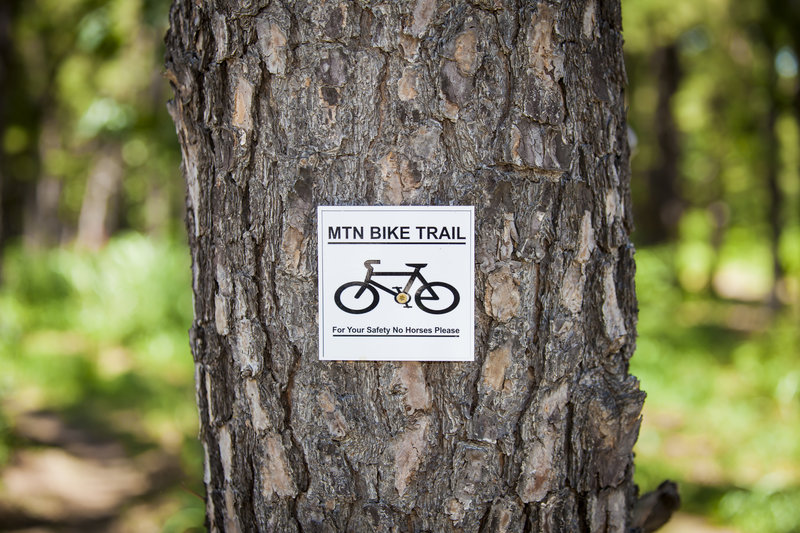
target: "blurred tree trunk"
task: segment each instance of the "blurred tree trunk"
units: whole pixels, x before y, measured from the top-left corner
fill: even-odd
[[[648,173],[648,209],[643,212],[646,217],[638,222],[644,226],[648,242],[657,243],[667,241],[675,238],[683,207],[679,191],[679,180],[681,157],[679,134],[672,107],[673,98],[680,84],[681,72],[676,43],[665,46],[657,47],[652,56],[657,87],[657,103],[653,126],[656,134],[656,141],[657,156],[655,165]]]
[[[3,2],[0,6],[0,135],[5,136],[7,124],[6,115],[6,101],[10,76],[11,60],[11,29],[12,9],[11,2]],[[5,173],[6,167],[5,160],[5,147],[0,145],[0,282],[2,281],[3,251],[6,238],[4,222],[5,213],[3,207],[4,203]]]
[[[64,233],[64,228],[59,215],[59,210],[62,188],[62,183],[59,178],[48,173],[46,169],[42,167],[41,174],[35,184],[25,190],[26,196],[23,225],[23,240],[26,246],[34,248],[50,246],[59,243]],[[39,161],[45,161],[47,152],[58,148],[60,144],[58,127],[53,118],[48,118],[42,122],[38,145]]]
[[[167,73],[176,94],[169,106],[182,146],[195,300],[191,342],[196,364],[197,396],[206,461],[207,517],[211,531],[626,531],[635,497],[632,457],[644,395],[627,369],[635,338],[634,262],[630,240],[629,170],[623,95],[624,73],[619,2],[522,3],[350,2],[294,2],[290,12],[280,4],[222,0],[212,3],[174,2],[167,42]],[[474,363],[322,362],[317,360],[316,206],[333,204],[476,205],[476,355]]]
[[[790,37],[798,35],[798,30],[794,26],[797,21],[797,5],[776,0],[768,0],[768,10],[760,23],[760,33],[766,48],[767,56],[764,62],[767,68],[766,82],[767,109],[764,140],[765,154],[765,176],[768,195],[767,218],[770,230],[770,245],[773,275],[772,285],[769,297],[768,305],[773,308],[780,307],[779,286],[785,274],[780,255],[780,243],[783,226],[783,208],[784,200],[779,182],[780,162],[780,142],[777,129],[777,122],[784,105],[782,96],[778,84],[778,74],[776,66],[776,56],[780,47],[779,36],[786,27]]]
[[[34,138],[38,136],[38,126],[39,118],[31,119],[30,103],[27,99],[31,97],[20,55],[20,45],[13,41],[13,34],[22,6],[21,0],[5,0],[0,7],[0,60],[2,72],[0,76],[0,125],[2,133],[2,147],[0,151],[0,250],[11,239],[23,235],[31,220],[29,208],[35,203],[37,174],[39,170],[38,154],[39,150]],[[24,137],[31,136],[22,141],[22,147],[7,142],[11,136],[7,128],[12,125],[22,129]],[[20,166],[20,159],[27,160]]]
[[[115,228],[117,218],[116,207],[116,200],[122,183],[123,169],[119,145],[114,143],[101,145],[97,151],[98,155],[89,174],[79,216],[78,227],[76,241],[79,246],[95,250],[100,248],[106,241]]]
[[[773,41],[769,39],[769,60],[765,62],[768,68],[767,83],[767,88],[769,99],[768,106],[765,141],[766,149],[766,176],[769,202],[768,207],[768,218],[770,230],[770,243],[773,271],[773,280],[768,304],[773,308],[779,307],[780,303],[778,292],[778,287],[784,274],[780,256],[780,243],[782,228],[782,213],[783,203],[778,178],[780,164],[779,159],[779,141],[776,126],[779,110],[779,97],[777,85],[777,74],[775,66],[775,56],[776,50]]]
[[[62,225],[59,218],[59,207],[62,188],[61,181],[52,176],[44,175],[33,186],[26,190],[27,195],[23,223],[23,241],[27,247],[36,248],[53,246],[59,242],[62,234]]]

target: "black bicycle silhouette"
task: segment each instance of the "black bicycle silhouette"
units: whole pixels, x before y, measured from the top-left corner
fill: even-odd
[[[379,294],[376,288],[391,294],[396,302],[407,308],[411,307],[408,302],[410,301],[409,291],[416,280],[420,280],[422,284],[415,293],[414,300],[417,306],[423,311],[433,314],[445,314],[456,308],[460,300],[459,292],[450,284],[438,281],[428,282],[419,271],[428,265],[424,263],[406,263],[406,266],[413,268],[413,272],[375,272],[372,265],[380,264],[380,260],[368,260],[363,263],[367,270],[365,281],[354,281],[345,283],[336,290],[334,300],[337,306],[344,311],[351,314],[361,314],[369,312],[379,304]],[[404,287],[397,286],[390,288],[375,281],[373,276],[408,276],[408,281]],[[347,303],[343,303],[343,297]]]

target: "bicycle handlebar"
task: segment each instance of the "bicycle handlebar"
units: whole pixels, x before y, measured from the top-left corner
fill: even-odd
[[[369,274],[371,274],[373,270],[373,264],[379,264],[382,262],[379,260],[365,260],[364,265],[367,270]]]

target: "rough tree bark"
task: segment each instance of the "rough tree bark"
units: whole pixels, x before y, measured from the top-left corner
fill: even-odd
[[[206,452],[207,521],[214,531],[625,531],[634,499],[632,455],[644,395],[627,367],[634,349],[635,317],[628,158],[623,99],[624,74],[619,1],[530,2],[413,0],[404,2],[175,1],[167,41],[167,73],[176,94],[169,106],[182,144],[196,315],[190,334],[195,361],[201,438]],[[476,355],[474,363],[318,362],[315,206],[338,204],[476,205]]]

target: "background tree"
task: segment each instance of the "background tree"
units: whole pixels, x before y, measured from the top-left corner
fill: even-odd
[[[650,0],[626,7],[626,54],[631,82],[630,122],[639,142],[632,162],[638,225],[636,240],[642,243],[675,242],[674,265],[680,287],[690,293],[708,291],[720,297],[744,301],[779,300],[786,304],[791,298],[785,290],[787,268],[792,271],[799,257],[790,243],[797,226],[797,209],[791,200],[796,195],[798,179],[794,166],[796,119],[789,110],[797,87],[797,58],[792,39],[797,2],[724,3],[721,7],[687,3],[679,9],[665,0]],[[671,63],[680,66],[680,78],[666,72],[653,76],[653,47],[672,49]],[[674,205],[674,192],[679,190],[681,210],[671,209],[673,231],[667,234],[653,219],[664,206]],[[637,176],[648,176],[648,181],[637,181]]]
[[[11,51],[11,41],[10,37],[11,29],[11,3],[9,2],[0,6],[0,132],[5,132],[5,95],[9,82],[9,71]],[[2,209],[3,205],[3,167],[2,162],[3,152],[0,150],[0,258],[2,257],[3,239],[3,213]],[[2,279],[2,266],[0,263],[0,279]]]
[[[181,141],[188,194],[187,228],[193,257],[195,318],[191,333],[206,463],[208,520],[211,527],[229,530],[447,530],[624,531],[633,502],[632,455],[644,395],[627,371],[635,336],[627,135],[625,126],[619,4],[615,2],[469,4],[422,0],[396,3],[349,2],[276,4],[175,2],[167,42],[167,70],[176,94],[170,108]],[[464,364],[334,363],[317,361],[315,206],[330,204],[468,204],[477,209],[476,361]]]
[[[181,213],[182,188],[172,177],[177,161],[178,149],[170,119],[163,109],[167,86],[158,67],[164,54],[158,43],[164,30],[168,2],[128,0],[63,2],[50,0],[8,3],[3,9],[8,15],[9,46],[3,46],[6,75],[15,82],[4,88],[5,120],[0,167],[5,182],[2,200],[3,234],[6,241],[21,236],[29,247],[46,247],[77,240],[81,246],[96,249],[118,230],[131,229],[154,234],[176,227]]]

